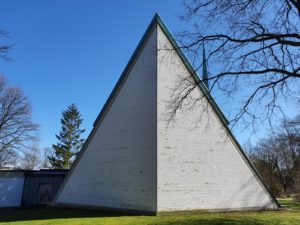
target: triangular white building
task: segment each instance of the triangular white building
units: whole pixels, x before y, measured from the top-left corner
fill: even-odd
[[[166,211],[199,210],[216,210],[220,211],[239,210],[276,209],[280,206],[270,193],[253,166],[227,127],[228,122],[210,95],[207,109],[209,113],[203,114],[201,118],[204,122],[198,121],[201,104],[206,104],[208,100],[204,99],[198,107],[187,113],[179,110],[176,115],[176,121],[168,128],[167,121],[163,119],[166,113],[166,105],[171,97],[171,90],[176,88],[178,76],[190,78],[196,74],[159,16],[155,16],[95,122],[94,127],[56,197],[55,204],[62,205],[107,208],[159,213]],[[201,85],[191,93],[194,97],[201,96],[207,89]],[[175,51],[165,49],[175,49]]]

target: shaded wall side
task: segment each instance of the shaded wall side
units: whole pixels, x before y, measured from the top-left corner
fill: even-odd
[[[50,192],[51,190],[49,197],[50,197],[49,201],[51,202],[54,198],[59,189],[63,182],[65,175],[50,175],[44,174],[46,175],[36,175],[31,176],[29,175],[25,176],[24,186],[23,190],[22,201],[22,206],[37,206],[39,203],[39,196],[40,186],[43,185],[50,185],[51,187]]]
[[[157,52],[157,40],[156,29],[153,29],[146,40],[132,66],[122,83],[119,90],[112,99],[107,111],[98,123],[93,136],[86,149],[60,193],[57,197],[57,204],[67,204],[95,206],[123,209],[131,209],[151,211],[156,211],[156,116],[156,76],[157,66],[156,62]]]
[[[184,84],[178,87],[178,84],[185,78],[188,80],[192,77],[175,51],[162,49],[172,49],[172,47],[162,30],[158,27],[158,113],[158,136],[157,140],[158,150],[158,173],[157,177],[158,181],[158,211],[196,210],[199,209],[227,209],[276,208],[276,206],[242,156],[234,142],[205,98],[197,102],[193,107],[186,111],[183,109],[178,110],[174,121],[167,125],[168,119],[167,113],[173,91],[184,87]],[[202,95],[199,89],[195,88],[184,103],[188,101],[193,101]],[[192,106],[188,104],[187,107]]]
[[[24,176],[23,172],[1,172],[0,177],[0,207],[19,207],[21,204],[22,195],[24,182]]]

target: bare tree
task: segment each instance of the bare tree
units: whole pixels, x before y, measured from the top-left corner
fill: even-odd
[[[37,169],[39,166],[41,162],[41,157],[40,159],[41,154],[40,150],[38,146],[32,146],[32,148],[28,149],[23,155],[22,159],[22,163],[21,167],[24,169],[30,170]]]
[[[181,81],[183,91],[175,93],[172,109],[175,114],[177,109],[188,101],[183,101],[195,86],[208,80],[210,84],[209,93],[213,90],[226,101],[233,99],[234,103],[238,105],[231,116],[230,121],[233,127],[238,121],[242,121],[244,125],[248,125],[267,120],[271,123],[275,116],[286,114],[282,106],[284,102],[289,101],[299,105],[300,63],[300,0],[185,0],[184,5],[185,10],[181,20],[187,23],[187,29],[178,35],[180,46],[188,55],[197,70],[201,68],[203,63],[199,58],[202,54],[203,44],[208,51],[207,58],[211,73],[209,79],[196,80],[192,82]],[[204,97],[202,96],[194,100],[189,103],[193,104]]]
[[[299,116],[292,120],[284,120],[276,133],[272,132],[269,138],[260,140],[255,147],[251,147],[250,156],[256,166],[274,194],[296,194],[297,198],[299,198],[300,188],[300,177],[300,131]]]
[[[0,154],[0,168],[4,166],[5,165],[16,165],[16,159],[18,158],[17,154],[12,150],[14,149],[8,149],[5,151],[1,151]]]
[[[4,77],[0,77],[0,168],[6,163],[17,153],[23,152],[24,153],[26,149],[30,149],[32,142],[36,140],[35,130],[37,130],[38,126],[32,122],[31,115],[31,104],[27,97],[26,98],[20,88],[14,87],[9,87]]]
[[[293,168],[292,172],[293,180],[293,186],[296,197],[297,200],[300,201],[300,114],[293,119],[291,120],[285,120],[282,125],[283,129],[283,131],[280,137],[283,141],[284,139],[287,146],[293,160]]]

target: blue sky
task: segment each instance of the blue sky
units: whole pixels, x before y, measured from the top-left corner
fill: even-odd
[[[12,0],[0,0],[0,29],[7,31],[10,35],[8,42],[15,45],[8,55],[14,60],[10,62],[0,62],[0,74],[5,75],[12,86],[20,86],[32,102],[33,112],[33,120],[40,125],[40,147],[49,147],[56,142],[55,134],[59,132],[61,113],[71,103],[76,103],[84,119],[82,127],[86,128],[85,136],[87,136],[97,115],[101,109],[149,23],[156,12],[160,13],[172,31],[182,26],[177,16],[182,10],[181,1],[137,0],[124,1],[72,0],[28,0],[24,1]]]
[[[172,32],[180,31],[185,25],[179,20],[178,15],[182,12],[183,8],[180,1],[168,0],[131,0],[125,1],[117,0],[113,1],[83,0],[28,0],[24,1],[12,0],[0,0],[0,28],[9,32],[10,36],[8,42],[15,45],[9,55],[13,60],[9,62],[0,62],[0,73],[6,76],[10,84],[14,86],[20,86],[32,102],[33,110],[33,120],[40,125],[40,147],[49,147],[57,141],[54,135],[60,131],[61,112],[72,103],[76,103],[84,120],[82,127],[86,129],[85,138],[90,131],[93,123],[143,34],[155,13],[158,11]],[[242,144],[248,139],[248,132],[236,135]]]

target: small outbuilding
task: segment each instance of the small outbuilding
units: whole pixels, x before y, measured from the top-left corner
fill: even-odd
[[[68,170],[41,170],[37,171],[24,171],[24,176],[25,176],[23,192],[22,199],[22,206],[30,206],[45,205],[51,203],[60,187]]]

